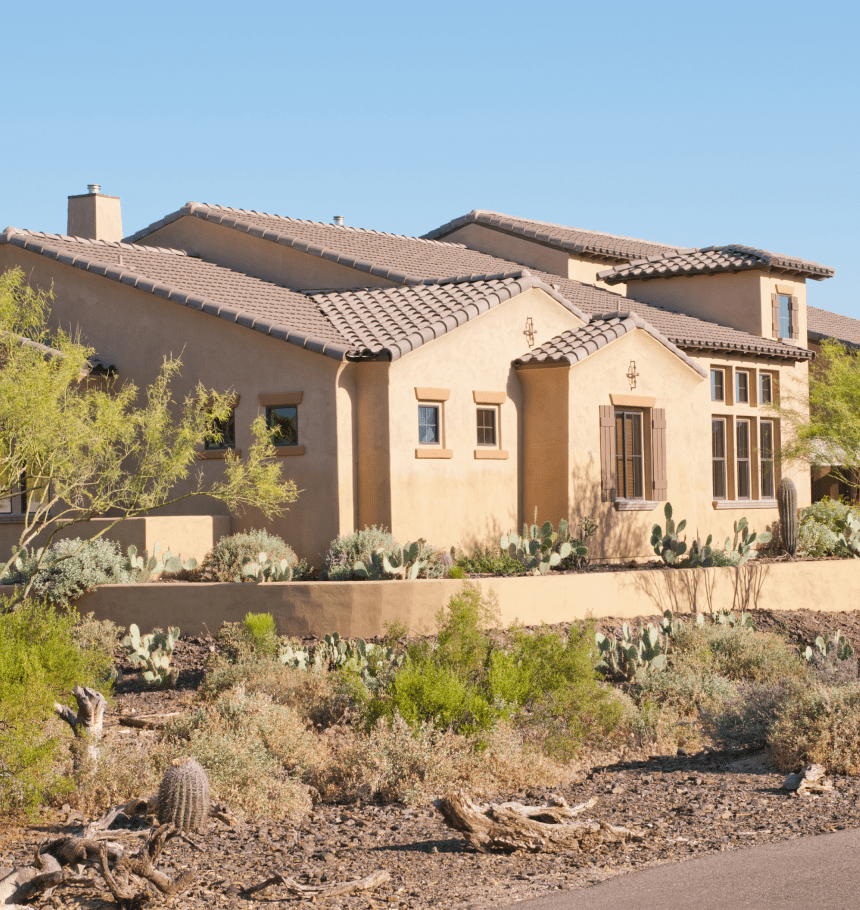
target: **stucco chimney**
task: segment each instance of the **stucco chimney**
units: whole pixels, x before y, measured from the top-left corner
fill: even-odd
[[[87,194],[68,197],[68,235],[92,239],[110,241],[120,241],[123,236],[122,229],[120,197],[101,194],[99,184],[89,184]]]

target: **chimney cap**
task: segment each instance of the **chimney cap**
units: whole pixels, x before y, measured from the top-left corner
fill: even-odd
[[[333,215],[333,224],[340,226],[344,226],[344,215]]]
[[[100,190],[100,184],[88,184],[87,188],[89,194],[99,194]]]

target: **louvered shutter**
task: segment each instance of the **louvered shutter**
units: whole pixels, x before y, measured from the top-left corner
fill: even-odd
[[[792,339],[799,339],[799,301],[797,296],[792,296],[790,299],[790,331]]]
[[[652,411],[652,470],[653,476],[652,481],[653,499],[657,501],[667,501],[667,469],[666,446],[666,414],[665,409],[655,407]]]
[[[601,497],[603,502],[614,502],[617,494],[616,487],[616,467],[615,424],[614,409],[611,405],[599,406],[600,421],[601,488]]]
[[[774,338],[780,338],[780,310],[779,295],[776,293],[772,293],[772,329]]]

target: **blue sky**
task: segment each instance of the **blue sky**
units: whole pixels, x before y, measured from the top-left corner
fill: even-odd
[[[323,221],[342,213],[349,225],[418,235],[474,208],[690,246],[739,242],[822,262],[838,269],[836,278],[809,285],[809,303],[860,318],[860,257],[858,4],[826,2],[686,3],[468,2],[398,3],[193,2],[5,4],[0,47],[7,101],[0,182],[0,224],[64,233],[67,197],[97,181],[103,192],[122,196],[124,230],[129,234],[193,199]]]

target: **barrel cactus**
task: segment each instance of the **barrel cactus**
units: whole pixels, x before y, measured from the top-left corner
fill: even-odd
[[[158,801],[158,818],[160,824],[173,823],[178,829],[188,831],[203,831],[209,812],[209,781],[206,772],[194,758],[183,757],[173,760],[164,775],[159,788]]]
[[[781,539],[783,548],[790,557],[795,557],[797,552],[799,529],[797,503],[797,489],[793,480],[789,478],[782,478],[779,483],[777,491],[777,501],[779,513]]]

